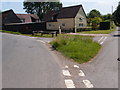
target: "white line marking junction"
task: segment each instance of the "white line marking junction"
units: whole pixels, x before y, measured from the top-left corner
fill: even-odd
[[[102,45],[107,38],[106,36],[100,44]]]
[[[66,79],[65,82],[67,88],[75,88],[75,86],[72,80],[70,79]]]
[[[78,65],[74,65],[74,68],[79,68],[79,66]]]
[[[45,42],[41,40],[36,40],[43,43],[45,43]]]
[[[98,41],[98,43],[103,39],[103,35]]]
[[[66,68],[68,68],[67,64],[65,67]]]
[[[85,83],[86,88],[93,88],[94,87],[92,83],[88,80],[83,80],[84,85]]]
[[[67,70],[62,70],[64,76],[71,76],[70,72]]]
[[[79,76],[85,76],[84,72],[81,70],[80,69]]]

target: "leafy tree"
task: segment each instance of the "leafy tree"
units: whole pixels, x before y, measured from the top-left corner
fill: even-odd
[[[90,11],[90,14],[89,12],[87,16],[88,18],[101,17],[101,14],[98,10],[94,9]]]
[[[88,26],[93,26],[93,22],[97,20],[96,19],[98,16],[100,20],[101,16],[101,14],[98,10],[94,9],[90,11],[87,15],[87,20]],[[94,26],[97,27],[97,25]]]
[[[112,15],[110,14],[106,14],[108,15],[103,15],[102,17],[104,21],[108,21],[112,20]]]
[[[91,22],[92,20],[92,28],[96,30],[99,26],[100,22],[102,22],[102,19],[99,17],[96,17],[92,18]]]
[[[117,8],[113,14],[113,19],[116,25],[119,26],[120,26],[120,1],[119,4]]]
[[[62,3],[58,2],[23,2],[24,7],[23,10],[24,8],[26,12],[32,14],[37,14],[38,15],[41,20],[44,14],[45,15],[47,11],[51,10],[60,9],[62,7]]]

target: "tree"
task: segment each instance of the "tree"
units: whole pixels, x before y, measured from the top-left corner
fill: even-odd
[[[113,20],[117,26],[120,26],[120,1],[119,4],[117,8],[113,14]]]
[[[88,26],[93,26],[93,21],[95,21],[97,17],[101,18],[101,14],[98,10],[94,9],[90,11],[87,15],[87,20]],[[95,26],[97,26],[96,24]]]
[[[58,2],[23,2],[24,7],[23,10],[24,8],[26,12],[32,14],[37,14],[41,20],[43,16],[44,15],[50,10],[53,10],[57,9],[57,10],[61,8],[62,7],[62,3]]]
[[[96,17],[92,18],[91,22],[92,20],[92,27],[95,31],[99,26],[100,22],[102,22],[102,19],[99,17]]]
[[[110,14],[106,14],[108,15],[103,15],[102,17],[104,21],[108,21],[112,20],[112,15]]]
[[[94,9],[90,11],[90,14],[89,12],[87,16],[88,18],[101,17],[101,14],[98,10]]]

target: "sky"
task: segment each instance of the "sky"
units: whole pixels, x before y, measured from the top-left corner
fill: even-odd
[[[111,15],[112,11],[112,7],[113,7],[113,11],[117,9],[116,8],[118,4],[118,3],[120,0],[60,0],[61,3],[62,1],[63,7],[66,7],[71,6],[78,5],[82,4],[84,9],[86,13],[86,14],[90,12],[91,10],[95,9],[99,11],[101,11],[99,12],[103,15],[110,13]],[[23,1],[25,0],[1,0],[0,5],[1,6],[3,7],[0,7],[1,10],[2,8],[2,11],[7,11],[5,10],[13,9],[15,13],[19,13],[23,14],[21,13],[26,13],[24,9],[23,11]],[[42,0],[37,0],[40,1]]]

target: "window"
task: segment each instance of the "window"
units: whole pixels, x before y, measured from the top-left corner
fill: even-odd
[[[26,19],[21,19],[21,23],[22,21],[24,24],[25,20]]]
[[[79,21],[82,22],[84,20],[81,18],[79,18]]]
[[[62,22],[62,26],[65,26],[64,22],[63,24]]]
[[[36,22],[39,22],[39,19],[36,19]]]
[[[81,27],[83,27],[83,23],[82,23],[78,25]]]
[[[54,20],[54,17],[52,15],[51,20]]]
[[[51,24],[48,25],[51,26]]]

